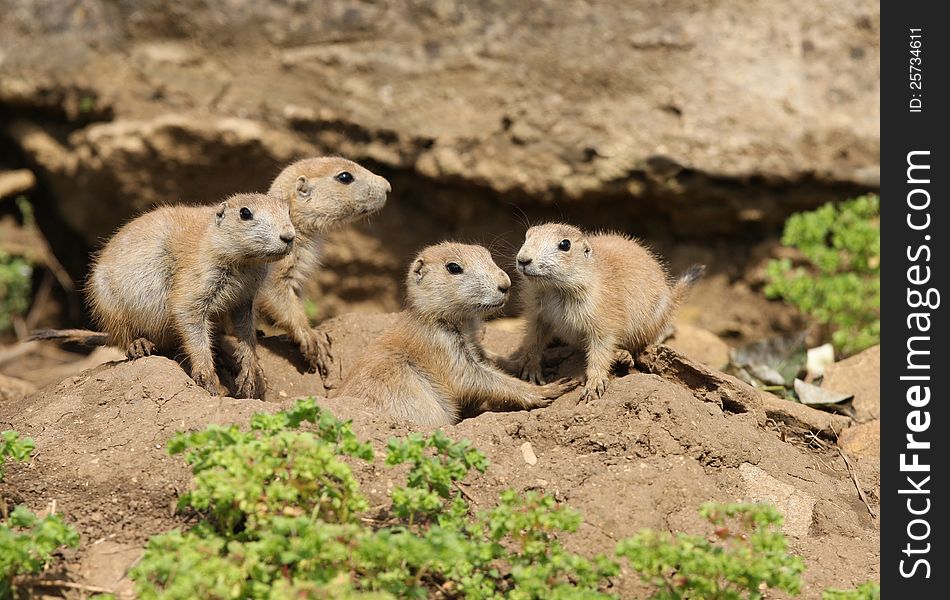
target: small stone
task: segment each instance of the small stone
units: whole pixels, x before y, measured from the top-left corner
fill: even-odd
[[[0,402],[10,402],[23,398],[36,391],[36,386],[30,382],[0,374]]]
[[[665,342],[669,346],[678,352],[690,358],[706,365],[714,369],[722,369],[729,363],[729,346],[713,333],[698,327],[682,322],[677,322],[672,337]]]
[[[826,367],[834,363],[835,358],[833,345],[827,342],[826,344],[813,348],[807,350],[806,369],[809,382],[823,375]]]
[[[763,470],[749,463],[744,463],[739,466],[739,471],[746,488],[746,494],[744,500],[755,502],[768,502],[773,504],[784,516],[783,532],[787,535],[800,538],[805,537],[812,521],[814,508],[817,502],[817,498],[787,483],[780,481]]]
[[[534,451],[530,442],[524,442],[520,447],[521,452],[524,459],[526,463],[533,466],[539,461]]]

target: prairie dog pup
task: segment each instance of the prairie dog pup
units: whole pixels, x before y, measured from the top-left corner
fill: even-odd
[[[669,323],[671,315],[703,271],[703,266],[693,266],[675,282],[671,282],[666,270],[653,254],[634,239],[622,235],[605,233],[588,236],[574,226],[553,223],[530,227],[516,258],[516,267],[524,282],[524,307],[527,325],[523,344],[515,356],[522,379],[543,383],[541,364],[543,350],[554,337],[585,350],[587,359],[586,378],[581,399],[587,401],[600,397],[607,388],[609,373],[618,350],[627,350],[634,357],[648,345],[655,342]]]
[[[443,243],[423,249],[413,262],[407,277],[407,308],[350,372],[337,395],[367,398],[377,408],[397,417],[409,419],[424,425],[444,425],[458,422],[461,409],[468,406],[483,410],[527,409],[545,406],[578,384],[563,381],[538,387],[509,376],[490,363],[477,339],[483,316],[505,304],[511,280],[492,260],[490,253],[484,247],[451,243]]]
[[[287,205],[278,199],[260,194],[242,194],[233,196],[216,206],[163,206],[141,216],[121,227],[97,255],[86,285],[87,300],[96,321],[116,345],[126,348],[130,358],[147,355],[158,349],[173,355],[181,348],[188,359],[194,381],[215,395],[219,381],[214,368],[212,340],[214,322],[229,316],[239,341],[235,357],[241,369],[236,380],[238,397],[257,397],[259,372],[253,315],[254,296],[266,276],[268,264],[286,256],[293,246],[295,234]]]
[[[330,342],[311,328],[302,301],[298,296],[303,285],[318,266],[323,238],[328,231],[364,217],[381,209],[384,205],[391,187],[388,181],[353,162],[339,157],[319,157],[300,160],[285,168],[272,183],[267,194],[283,199],[290,208],[291,219],[297,233],[297,240],[291,253],[272,267],[258,297],[258,311],[279,328],[287,332],[309,363],[311,373],[319,370],[323,378],[327,376],[330,357]]]

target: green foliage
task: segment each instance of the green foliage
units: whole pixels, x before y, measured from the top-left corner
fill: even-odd
[[[186,453],[185,460],[192,468],[195,478],[193,489],[179,498],[179,508],[190,507],[206,516],[219,534],[230,538],[245,530],[264,528],[277,516],[293,517],[305,515],[331,522],[347,523],[368,506],[349,467],[339,459],[346,455],[368,460],[372,458],[372,447],[357,441],[349,427],[322,410],[311,399],[298,403],[292,410],[271,415],[258,414],[251,421],[250,431],[242,432],[236,426],[224,427],[213,425],[198,433],[176,435],[169,443],[170,454]],[[316,433],[297,430],[305,420],[316,426]]]
[[[63,546],[78,547],[79,537],[75,530],[64,522],[60,516],[52,515],[40,518],[23,506],[17,506],[0,524],[0,598],[10,597],[13,587],[13,580],[15,576],[40,573],[51,561],[53,552]]]
[[[78,547],[79,537],[75,530],[66,524],[60,516],[52,515],[40,518],[23,506],[18,506],[7,515],[5,502],[0,498],[2,517],[0,521],[0,598],[11,598],[14,588],[14,577],[40,573],[50,562],[55,551],[64,545]],[[8,458],[22,462],[28,458],[35,447],[33,441],[27,438],[20,438],[18,432],[4,431],[0,436],[0,481],[3,477],[2,463]]]
[[[558,506],[551,496],[528,492],[523,497],[512,490],[502,492],[498,506],[482,515],[480,519],[484,537],[504,564],[511,564],[511,579],[514,584],[505,598],[607,598],[611,596],[599,590],[607,579],[619,574],[619,565],[605,556],[599,555],[590,560],[565,550],[558,540],[558,533],[576,531],[582,522],[580,514],[566,506]]]
[[[489,464],[486,457],[466,441],[455,442],[439,431],[428,437],[415,433],[402,440],[389,440],[386,464],[391,466],[406,463],[411,464],[406,486],[395,489],[392,493],[393,511],[398,517],[408,519],[411,524],[419,517],[431,518],[445,509],[444,500],[451,499],[462,509],[460,502],[464,504],[460,492],[453,486],[473,468],[483,473]],[[435,450],[434,455],[427,454],[426,449]]]
[[[371,461],[371,447],[357,441],[349,426],[308,400],[283,413],[254,416],[249,431],[213,425],[201,432],[176,436],[168,446],[172,454],[184,453],[195,475],[192,489],[181,497],[179,506],[194,509],[206,518],[188,532],[174,531],[152,538],[133,574],[140,598],[294,598],[315,596],[333,598],[426,598],[436,591],[452,598],[609,598],[599,590],[620,568],[604,556],[592,561],[564,550],[557,535],[577,529],[580,516],[547,496],[506,492],[495,508],[474,514],[457,484],[473,469],[485,471],[487,458],[467,442],[455,442],[438,432],[430,436],[415,435],[388,443],[387,466],[408,465],[406,484],[391,490],[391,520],[366,517],[367,506],[349,467],[354,461]]]
[[[30,438],[21,438],[18,432],[11,430],[0,432],[0,482],[3,482],[4,472],[2,466],[7,458],[20,462],[25,461],[31,454],[35,448],[35,443]]]
[[[807,265],[795,266],[789,258],[771,261],[767,267],[768,284],[764,290],[769,297],[784,299],[832,330],[832,341],[837,349],[848,355],[880,342],[880,198],[873,194],[852,199],[839,205],[829,203],[814,211],[794,215],[786,222],[782,244],[799,249],[807,261]]]
[[[10,329],[15,318],[24,314],[29,307],[32,287],[32,277],[33,269],[29,262],[20,257],[12,256],[0,249],[0,333]]]
[[[853,590],[842,591],[842,590],[829,589],[824,592],[822,596],[822,600],[880,600],[880,585],[875,582],[866,582]]]
[[[385,464],[405,474],[405,481],[390,491],[390,504],[370,511],[350,468],[354,465],[376,470],[372,448],[355,437],[349,424],[318,408],[311,398],[282,413],[254,415],[249,430],[211,426],[201,432],[177,435],[168,446],[172,455],[182,453],[195,474],[191,490],[182,496],[179,506],[197,511],[203,517],[190,531],[174,531],[151,538],[141,561],[131,572],[141,599],[330,598],[334,599],[441,598],[474,600],[613,599],[611,579],[620,575],[620,561],[602,554],[590,559],[566,550],[561,537],[580,528],[581,515],[547,495],[504,491],[492,508],[477,510],[459,485],[472,470],[485,471],[488,459],[467,441],[454,441],[440,432],[429,435],[414,434],[388,443]],[[615,553],[656,590],[653,599],[759,599],[769,589],[798,594],[804,562],[789,554],[781,529],[782,517],[773,506],[752,504],[708,505],[700,510],[714,529],[714,538],[644,532],[618,543]],[[864,586],[853,592],[827,591],[826,600],[876,598],[841,594],[868,593]]]
[[[709,600],[760,599],[765,588],[773,588],[797,595],[801,585],[800,575],[805,566],[800,558],[788,555],[786,540],[780,529],[783,517],[773,506],[761,504],[740,504],[720,505],[706,504],[700,512],[715,528],[716,542],[697,536],[679,534],[675,537],[669,534],[645,531],[618,544],[617,553],[625,557],[645,581],[657,586],[657,592],[651,597],[656,600],[671,600],[685,598],[703,598]]]
[[[306,297],[303,302],[305,313],[308,319],[311,324],[316,324],[320,321],[319,317],[320,315],[320,309],[314,301]]]
[[[93,111],[96,105],[96,99],[91,96],[84,95],[80,97],[78,105],[79,111],[81,113],[89,113]]]
[[[36,226],[35,213],[32,204],[26,196],[18,196],[16,199],[16,203],[22,218],[24,227],[29,228],[35,228]]]
[[[304,592],[310,584],[333,587],[334,578],[351,570],[351,547],[363,529],[357,514],[369,508],[345,459],[372,460],[372,446],[358,441],[348,424],[321,410],[312,399],[298,402],[290,411],[253,416],[249,431],[213,425],[201,432],[176,435],[169,443],[170,454],[183,453],[195,476],[192,489],[179,499],[179,508],[192,508],[207,518],[189,532],[173,531],[150,539],[144,558],[133,572],[140,598],[289,598]],[[330,597],[354,597],[345,580]],[[307,431],[300,428],[305,422],[309,424]]]

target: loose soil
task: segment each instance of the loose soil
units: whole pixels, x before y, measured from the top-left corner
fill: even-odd
[[[878,507],[880,482],[877,456],[852,458],[858,479],[872,506],[864,506],[829,431],[789,426],[781,420],[785,403],[663,347],[642,356],[640,369],[613,380],[604,398],[590,404],[577,404],[578,390],[537,411],[482,414],[442,430],[455,439],[470,439],[492,462],[486,473],[471,475],[463,486],[478,508],[490,507],[502,489],[545,491],[583,512],[584,526],[565,540],[569,548],[585,554],[609,550],[620,539],[645,527],[674,532],[708,533],[696,510],[703,502],[772,501],[784,512],[792,551],[804,557],[807,567],[802,598],[817,598],[826,587],[848,588],[878,577],[879,533]],[[109,588],[128,598],[132,587],[124,575],[151,535],[192,524],[193,516],[174,512],[177,496],[189,486],[189,472],[179,457],[167,456],[166,441],[177,431],[195,431],[210,423],[245,423],[253,413],[288,407],[294,397],[327,393],[318,375],[304,374],[295,349],[283,339],[265,338],[260,347],[268,384],[264,401],[213,397],[194,384],[177,363],[164,357],[110,361],[0,405],[0,428],[13,428],[35,439],[38,450],[28,464],[9,466],[3,494],[38,511],[54,507],[83,534],[82,548],[65,552],[61,576],[82,584]],[[323,325],[334,341],[334,368],[326,383],[332,390],[370,342],[393,319],[392,315],[344,315]],[[352,422],[357,435],[382,452],[387,440],[421,428],[370,412],[358,398],[321,398],[318,403]],[[355,471],[375,511],[387,507],[386,490],[397,484],[397,475],[385,467],[360,465]],[[485,345],[498,352],[511,352],[520,338],[518,321],[504,320],[486,327]],[[581,358],[562,346],[551,349],[546,361],[560,374],[576,374]],[[618,577],[614,592],[636,598],[644,592],[633,576]],[[538,457],[536,465],[525,462],[524,445]]]

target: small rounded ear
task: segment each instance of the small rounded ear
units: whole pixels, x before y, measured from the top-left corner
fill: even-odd
[[[309,200],[312,192],[312,188],[308,180],[304,175],[297,178],[295,185],[295,191],[297,198],[303,201]]]
[[[224,218],[225,212],[229,205],[226,201],[219,204],[216,214],[216,224],[220,225]]]
[[[583,246],[585,257],[590,257],[592,253],[592,248],[588,241],[584,239],[583,244]]]
[[[415,275],[416,281],[417,283],[422,280],[425,274],[425,263],[422,258],[418,258],[413,265],[412,271]]]

